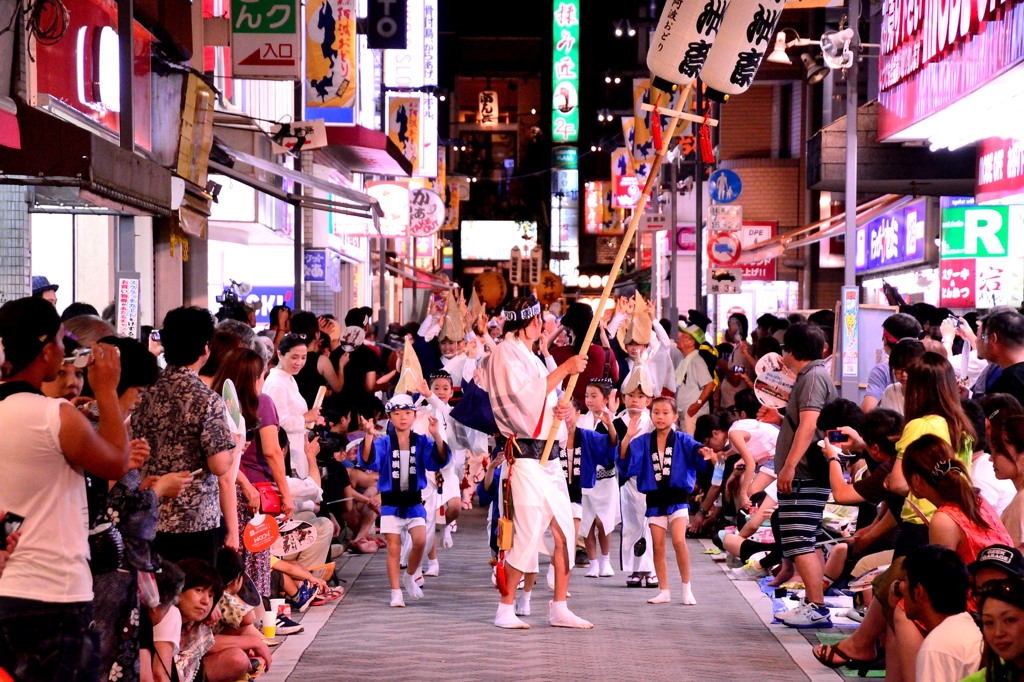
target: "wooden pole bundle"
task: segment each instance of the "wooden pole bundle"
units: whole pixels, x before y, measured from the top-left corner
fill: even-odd
[[[652,164],[652,169],[649,174],[610,272],[597,307],[597,311],[585,335],[580,352],[583,357],[587,355],[618,274],[634,236],[656,180],[660,173],[661,164],[667,153],[680,119],[678,115],[685,106],[691,87],[687,84],[679,97],[675,108],[671,110],[669,125]],[[556,419],[552,422],[540,462],[542,467],[547,464],[561,421]],[[580,375],[576,374],[570,377],[561,401],[561,405],[568,405]],[[654,105],[655,110],[663,104],[662,99],[669,95],[665,93],[660,95]]]

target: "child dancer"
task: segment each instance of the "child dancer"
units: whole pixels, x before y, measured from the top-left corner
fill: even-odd
[[[620,499],[622,524],[620,554],[623,571],[629,572],[626,582],[627,587],[659,587],[658,579],[653,573],[653,545],[646,518],[646,500],[644,495],[637,490],[636,471],[629,470],[621,473]],[[653,383],[642,364],[631,369],[621,387],[625,409],[613,422],[620,442],[626,433],[629,421],[636,417],[640,419],[641,432],[653,430],[648,409],[654,394]]]
[[[707,467],[707,459],[715,454],[710,448],[704,447],[687,434],[673,430],[677,416],[675,400],[667,397],[657,397],[651,404],[651,419],[656,431],[641,435],[641,421],[638,416],[631,419],[625,436],[620,447],[620,468],[638,471],[637,488],[646,495],[648,517],[654,548],[654,563],[661,587],[658,595],[648,601],[651,605],[671,602],[670,592],[667,588],[666,535],[670,535],[682,581],[682,603],[689,605],[697,604],[690,585],[690,561],[685,536],[688,519],[688,499],[695,483],[697,467]]]
[[[437,560],[436,524],[444,525],[443,547],[452,548],[452,527],[461,512],[461,502],[460,483],[465,461],[465,451],[451,448],[451,456],[447,465],[427,479],[427,488],[424,492],[424,501],[427,511],[426,546],[428,553],[428,560],[423,575],[436,577],[439,573],[439,564]],[[451,410],[449,403],[453,393],[452,377],[445,370],[438,370],[432,374],[417,387],[419,391],[432,410],[446,434],[451,423],[449,417]]]
[[[586,549],[591,567],[585,577],[610,577],[615,575],[610,560],[611,532],[620,521],[619,496],[618,484],[615,465],[611,464],[607,467],[598,463],[593,486],[584,486],[583,491],[582,517],[579,525],[586,539]],[[615,412],[610,402],[617,404],[610,379],[593,379],[585,389],[585,402],[588,412],[580,416],[578,426],[583,429],[592,429],[604,434],[615,433],[609,416]],[[597,554],[598,541],[601,549],[600,560]]]
[[[390,420],[386,435],[378,438],[365,437],[361,456],[363,464],[369,469],[384,474],[379,477],[378,487],[381,495],[381,532],[385,535],[388,553],[387,570],[391,591],[391,607],[404,607],[405,603],[399,584],[399,566],[401,547],[401,532],[406,529],[412,542],[406,573],[402,581],[407,592],[415,599],[422,599],[422,591],[415,581],[425,544],[425,527],[426,511],[422,503],[421,492],[426,485],[426,471],[438,471],[448,463],[449,457],[440,429],[440,422],[434,417],[428,417],[430,437],[412,432],[417,407],[410,396],[402,394],[394,396],[385,406]],[[373,434],[374,422],[360,416],[360,425],[367,434]]]

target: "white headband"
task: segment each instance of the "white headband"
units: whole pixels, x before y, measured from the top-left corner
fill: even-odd
[[[529,320],[541,314],[541,306],[539,302],[537,302],[533,305],[519,311],[507,310],[503,310],[503,316],[506,321],[524,321]]]

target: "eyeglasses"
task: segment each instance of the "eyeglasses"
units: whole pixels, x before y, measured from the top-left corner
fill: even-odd
[[[1017,605],[1024,604],[1024,580],[1016,578],[1007,578],[1005,579],[998,579],[989,581],[974,590],[974,594],[979,600],[991,597]]]

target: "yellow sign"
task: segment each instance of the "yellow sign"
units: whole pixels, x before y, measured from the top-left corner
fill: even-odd
[[[388,99],[388,118],[387,132],[388,136],[398,147],[406,158],[412,163],[414,176],[418,173],[420,168],[421,120],[421,101],[419,97],[396,97]]]
[[[357,75],[356,60],[356,0],[310,0],[306,6],[306,103],[309,108],[338,108],[351,107],[355,105]]]

